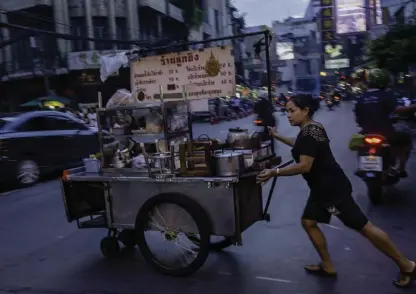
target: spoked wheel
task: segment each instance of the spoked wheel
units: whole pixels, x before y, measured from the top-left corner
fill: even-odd
[[[38,165],[35,161],[27,159],[27,160],[20,161],[18,165],[18,169],[16,177],[18,183],[22,186],[28,186],[36,184],[39,180],[40,176],[40,170]]]
[[[138,214],[136,222],[136,229],[138,246],[146,262],[158,271],[165,274],[177,276],[184,276],[189,275],[195,272],[203,265],[207,258],[209,253],[211,226],[207,213],[200,205],[191,199],[181,194],[161,194],[150,199],[143,205]],[[186,229],[197,231],[200,238],[199,248],[195,248],[187,237]]]
[[[209,247],[211,251],[220,251],[224,249],[233,245],[233,241],[232,238],[228,237],[215,236],[211,236],[210,241]],[[195,245],[199,246],[200,242],[200,240],[198,236],[194,234],[187,234],[188,239],[192,241]]]

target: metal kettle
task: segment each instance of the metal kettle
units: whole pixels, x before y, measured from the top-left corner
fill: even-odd
[[[230,128],[228,133],[227,136],[227,142],[230,147],[239,148],[244,148],[249,140],[250,140],[250,137],[247,129],[242,129],[238,127],[236,128]]]

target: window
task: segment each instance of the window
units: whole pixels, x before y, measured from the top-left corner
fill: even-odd
[[[109,30],[109,26],[108,19],[105,17],[93,17],[93,24],[94,36],[95,38],[104,39],[109,39],[110,37]],[[98,50],[107,50],[112,49],[113,44],[110,42],[95,42],[95,49]]]
[[[79,123],[69,119],[63,117],[55,116],[57,117],[52,116],[47,118],[51,122],[50,130],[77,130],[86,129],[86,127]]]
[[[124,18],[117,18],[116,21],[117,39],[122,40],[127,40],[129,39],[127,25],[127,20]],[[118,49],[129,49],[131,45],[127,44],[118,44]]]
[[[23,132],[49,131],[62,130],[85,130],[86,128],[85,126],[75,121],[68,119],[64,117],[54,116],[45,116],[41,117],[36,117],[31,119],[27,121],[17,128],[18,131]]]
[[[18,131],[23,132],[29,132],[44,131],[51,130],[51,121],[46,117],[35,117],[25,122],[17,128]]]
[[[71,31],[72,35],[82,37],[87,37],[88,35],[87,28],[85,25],[85,19],[82,17],[78,17],[76,18],[72,18],[71,21]],[[73,51],[83,51],[87,50],[88,46],[87,41],[79,39],[80,40],[73,40]]]
[[[216,34],[218,35],[220,32],[220,20],[219,11],[216,9],[214,9],[214,16],[215,26]]]

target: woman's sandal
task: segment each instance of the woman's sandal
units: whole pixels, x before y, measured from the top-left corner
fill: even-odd
[[[399,279],[393,281],[393,283],[396,287],[401,288],[406,288],[410,286],[411,286],[412,282],[416,280],[416,265],[415,263],[415,267],[412,272],[400,272],[399,277]],[[400,277],[403,278],[403,277],[407,277],[409,278],[407,283],[402,283],[400,279]]]
[[[306,265],[304,268],[308,273],[322,277],[332,278],[336,278],[337,276],[337,272],[329,272],[324,269],[321,263],[317,265]]]

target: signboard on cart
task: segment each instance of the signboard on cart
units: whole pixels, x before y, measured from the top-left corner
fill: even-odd
[[[195,51],[187,51],[156,56],[145,57],[132,62],[130,66],[131,74],[131,85],[132,91],[142,96],[144,95],[146,100],[151,99],[160,99],[160,85],[163,89],[163,96],[164,100],[175,100],[182,99],[183,90],[183,86],[187,86],[188,99],[195,99],[212,98],[235,95],[235,68],[234,59],[231,46],[224,46],[220,47],[207,48]]]

